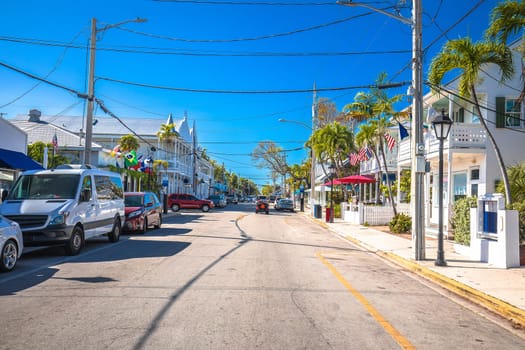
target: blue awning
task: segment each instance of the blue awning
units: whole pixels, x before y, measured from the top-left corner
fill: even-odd
[[[0,148],[0,168],[3,168],[19,170],[36,170],[43,169],[43,167],[32,159],[24,154],[20,152],[13,151]]]

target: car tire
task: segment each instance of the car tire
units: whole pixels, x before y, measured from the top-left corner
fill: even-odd
[[[76,226],[73,230],[73,231],[69,240],[66,244],[65,246],[65,250],[66,254],[71,256],[78,255],[82,248],[84,239],[84,233],[83,229],[79,226]]]
[[[179,205],[177,204],[173,204],[171,207],[172,211],[175,212],[179,211],[180,209]]]
[[[163,215],[159,214],[158,219],[158,221],[156,225],[154,225],[155,230],[156,229],[160,229],[162,224],[162,216]]]
[[[119,241],[120,237],[121,229],[121,223],[119,218],[117,218],[114,223],[112,231],[108,233],[108,237],[109,241],[113,243]]]
[[[146,234],[148,227],[148,221],[147,217],[145,217],[143,222],[143,226],[141,232],[142,234]]]
[[[209,206],[205,204],[206,205],[202,205],[201,210],[204,212],[208,212],[209,210]]]
[[[16,265],[18,258],[18,247],[15,241],[9,239],[4,245],[1,254],[0,271],[4,272],[8,272],[14,269]]]

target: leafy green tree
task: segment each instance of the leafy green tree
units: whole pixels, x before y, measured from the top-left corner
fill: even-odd
[[[509,206],[509,209],[517,210],[519,213],[520,228],[519,228],[521,240],[525,240],[525,162],[508,168],[508,173],[510,185],[510,189],[513,197],[514,202]],[[503,191],[503,184],[499,183],[496,189],[498,191]]]
[[[178,134],[175,130],[175,125],[172,123],[168,124],[162,124],[158,132],[157,131],[157,136],[166,146],[166,152],[173,152],[174,154],[174,149],[175,141],[178,136]]]
[[[349,153],[354,150],[354,137],[352,132],[338,122],[334,122],[316,130],[311,136],[307,144],[314,149],[314,151],[318,158],[325,174],[328,175],[324,165],[333,164],[336,169],[336,175],[339,177],[343,175],[344,167],[344,162],[348,157]]]
[[[510,37],[522,33],[522,44],[519,48],[522,58],[522,74],[521,76],[523,84],[520,98],[521,101],[525,96],[525,81],[523,80],[525,76],[525,66],[523,62],[525,59],[525,37],[523,34],[523,30],[525,27],[525,1],[510,0],[498,4],[491,13],[489,27],[486,32],[486,37],[492,40],[496,39],[505,45]]]
[[[48,168],[55,168],[59,165],[65,164],[69,164],[70,160],[66,157],[61,154],[53,152],[53,145],[50,143],[46,143],[39,141],[28,145],[28,156],[37,162],[43,165],[44,153],[45,147],[47,147],[48,157]]]
[[[508,177],[503,158],[495,139],[487,125],[480,108],[476,87],[482,67],[488,64],[494,64],[500,69],[502,82],[512,77],[514,73],[511,50],[505,45],[492,42],[479,42],[473,43],[470,38],[460,38],[462,39],[451,40],[446,43],[442,49],[433,59],[431,63],[428,79],[434,91],[437,91],[446,73],[458,69],[462,72],[459,81],[458,89],[461,96],[467,98],[472,97],[474,101],[474,105],[481,124],[484,129],[496,155],[497,161],[503,180],[507,204],[512,203],[512,199],[510,189]]]
[[[128,152],[134,150],[138,150],[140,146],[138,139],[134,135],[130,134],[122,136],[119,140],[119,143],[120,147],[123,152]]]

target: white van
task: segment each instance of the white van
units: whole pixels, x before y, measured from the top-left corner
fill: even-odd
[[[125,216],[123,185],[119,174],[92,168],[88,166],[72,165],[63,165],[51,170],[34,170],[23,172],[10,190],[0,208],[0,214],[18,223],[22,229],[25,246],[64,245],[67,255],[75,255],[79,253],[87,239],[107,233],[110,242],[118,242]]]

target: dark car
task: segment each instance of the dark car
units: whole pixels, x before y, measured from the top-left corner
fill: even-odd
[[[258,196],[256,203],[255,213],[264,212],[267,214],[269,214],[269,205],[267,201],[266,196]]]
[[[175,212],[181,209],[200,209],[204,212],[208,212],[210,208],[214,208],[214,204],[212,200],[200,199],[190,194],[170,194],[168,197],[168,206]]]
[[[149,227],[160,228],[162,224],[162,206],[156,194],[151,192],[124,192],[125,206],[125,213],[126,219],[123,227],[124,231],[131,232],[138,232],[145,233]]]

